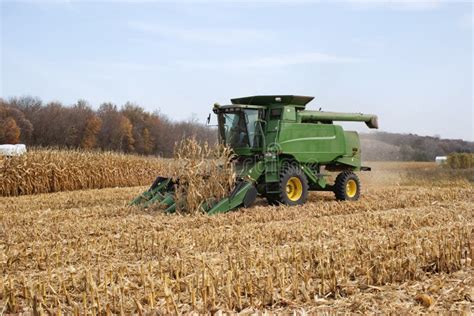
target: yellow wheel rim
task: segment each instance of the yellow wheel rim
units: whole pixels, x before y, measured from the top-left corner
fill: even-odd
[[[347,180],[346,189],[346,193],[349,198],[351,198],[355,196],[357,192],[357,184],[355,180],[351,179],[348,182]]]
[[[286,191],[288,198],[292,201],[298,201],[301,197],[303,193],[303,186],[301,180],[297,177],[291,177],[288,181],[286,185]]]

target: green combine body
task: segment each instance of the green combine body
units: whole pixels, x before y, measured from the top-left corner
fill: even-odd
[[[333,123],[339,121],[364,121],[369,128],[378,128],[377,116],[358,113],[341,113],[305,110],[306,106],[314,97],[283,95],[280,96],[256,96],[232,99],[232,104],[223,106],[215,104],[213,110],[218,119],[218,129],[220,142],[232,148],[236,156],[235,165],[238,176],[237,184],[228,197],[212,205],[203,206],[203,210],[210,214],[226,212],[241,206],[247,207],[253,203],[257,196],[265,197],[270,204],[300,205],[306,202],[308,191],[334,191],[337,200],[357,200],[360,195],[360,182],[354,171],[366,171],[371,169],[361,165],[360,141],[356,131],[344,131],[342,127]],[[150,189],[135,199],[131,204],[148,205],[157,202],[165,205],[168,212],[174,212],[175,202],[172,197],[173,186],[177,184],[170,179],[158,177]],[[327,183],[325,171],[335,171],[339,173],[334,184]]]

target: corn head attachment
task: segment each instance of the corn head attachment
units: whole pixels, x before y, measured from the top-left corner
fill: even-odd
[[[174,181],[170,178],[160,177],[159,175],[148,190],[144,192],[130,202],[130,205],[140,206],[144,208],[147,208],[155,205],[164,209],[166,213],[174,213],[176,210],[175,191],[175,187],[178,183],[178,181]]]
[[[140,206],[144,208],[153,207],[161,208],[167,213],[175,213],[178,205],[184,205],[183,201],[176,200],[176,189],[179,184],[179,180],[174,180],[170,178],[158,177],[157,178],[149,189],[141,194],[129,203],[131,205]],[[240,206],[248,207],[254,202],[257,196],[257,191],[252,181],[239,179],[228,196],[219,201],[211,200],[202,203],[200,207],[200,211],[210,214],[214,214],[227,212]],[[186,197],[180,197],[183,199]]]

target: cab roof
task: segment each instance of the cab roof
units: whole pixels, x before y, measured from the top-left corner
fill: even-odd
[[[315,98],[311,96],[284,95],[260,95],[258,96],[251,96],[231,99],[232,104],[251,105],[260,105],[264,106],[273,105],[289,105],[304,106]]]

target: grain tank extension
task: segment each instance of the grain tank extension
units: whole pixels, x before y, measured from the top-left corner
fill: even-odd
[[[370,167],[361,166],[361,154],[359,137],[356,131],[345,131],[336,122],[343,121],[356,121],[363,122],[370,128],[378,128],[377,116],[359,113],[344,113],[306,110],[306,106],[314,97],[287,95],[275,95],[271,96],[255,96],[232,99],[230,105],[214,105],[213,112],[217,115],[219,141],[232,148],[236,156],[235,165],[238,176],[237,182],[228,197],[211,205],[203,206],[203,210],[210,214],[226,212],[241,206],[247,207],[253,203],[257,196],[265,197],[270,204],[300,205],[306,202],[309,191],[333,191],[337,200],[357,200],[360,196],[360,180],[354,171],[369,171]],[[156,202],[166,206],[167,212],[174,212],[176,205],[173,195],[175,184],[171,179],[158,177],[152,187],[134,200],[131,204],[148,205]],[[328,183],[326,171],[339,172],[334,183]]]

